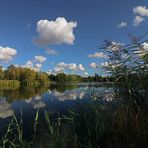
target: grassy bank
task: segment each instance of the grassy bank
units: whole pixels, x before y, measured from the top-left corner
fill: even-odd
[[[36,87],[43,86],[47,86],[51,83],[48,82],[50,81],[42,83],[37,80],[33,81],[23,81],[21,82],[17,80],[0,80],[0,89],[17,89],[21,87]]]
[[[10,89],[8,88],[12,89],[12,88],[16,89],[20,87],[20,82],[17,80],[0,80],[0,89]]]

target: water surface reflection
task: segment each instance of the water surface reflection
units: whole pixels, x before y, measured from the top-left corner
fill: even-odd
[[[79,133],[82,129],[82,127],[85,128],[86,133],[81,131],[80,138],[84,137],[88,139],[89,134],[88,129],[94,129],[95,125],[102,129],[99,130],[100,134],[96,133],[97,136],[102,136],[102,131],[104,134],[101,143],[105,144],[112,144],[115,148],[114,144],[120,147],[124,146],[125,147],[129,146],[134,147],[143,147],[143,145],[147,145],[148,134],[148,118],[147,120],[148,112],[148,103],[147,98],[143,98],[138,96],[132,96],[128,93],[120,94],[116,88],[115,92],[111,86],[89,85],[84,85],[52,85],[47,88],[22,88],[18,90],[0,90],[0,137],[6,133],[6,126],[11,120],[14,114],[18,119],[22,118],[23,124],[23,134],[28,138],[33,132],[33,126],[34,124],[36,111],[39,109],[39,118],[38,133],[39,139],[43,138],[47,130],[46,124],[44,116],[45,111],[49,112],[52,122],[56,121],[58,116],[67,114],[68,110],[74,108],[80,116],[77,116],[76,120],[74,126],[79,122],[81,126],[77,127],[75,131]],[[93,136],[95,131],[91,131],[91,133]],[[94,113],[97,113],[97,116],[94,116]],[[93,124],[84,124],[89,122]],[[83,112],[84,114],[80,114]]]
[[[71,85],[52,85],[48,88],[47,87],[37,88],[31,88],[31,87],[16,89],[18,90],[0,90],[0,119],[2,118],[3,119],[12,116],[16,114],[22,110],[24,111],[24,113],[29,110],[31,112],[28,114],[31,114],[32,110],[35,110],[39,108],[45,108],[49,110],[53,109],[57,111],[58,112],[61,107],[65,108],[65,104],[67,107],[67,101],[70,106],[75,103],[88,101],[92,99],[100,98],[108,100],[112,100],[111,99],[109,94],[113,91],[112,88],[96,86],[91,86],[83,85],[85,86]],[[64,103],[59,103],[62,101]],[[55,108],[52,107],[54,106]]]

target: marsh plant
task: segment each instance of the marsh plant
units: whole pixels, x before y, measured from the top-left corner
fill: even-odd
[[[104,55],[106,55],[107,59],[108,60],[104,63],[102,65],[105,70],[106,73],[108,73],[114,77],[114,83],[117,91],[119,88],[119,92],[123,95],[128,93],[137,97],[141,97],[146,99],[148,94],[147,95],[148,71],[148,40],[141,41],[145,36],[140,37],[136,37],[132,35],[130,35],[131,41],[131,43],[127,45],[123,44],[124,43],[119,43],[106,40],[104,41],[104,45],[100,48],[104,50]]]

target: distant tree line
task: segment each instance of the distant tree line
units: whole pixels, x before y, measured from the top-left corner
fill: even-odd
[[[9,83],[10,83],[14,85],[14,82],[20,82],[21,85],[25,85],[30,86],[34,85],[36,86],[41,85],[45,85],[49,84],[50,80],[51,82],[64,83],[70,83],[87,82],[111,82],[114,80],[113,77],[107,76],[100,76],[97,74],[96,74],[93,76],[83,77],[79,75],[73,74],[58,73],[57,75],[52,75],[54,74],[48,75],[47,73],[43,72],[39,72],[35,71],[32,69],[27,68],[23,67],[17,67],[11,64],[11,65],[7,67],[8,68],[4,70],[2,66],[0,66],[0,75],[1,85],[9,85]],[[4,80],[6,81],[1,81]],[[8,81],[9,79],[9,82]],[[17,81],[14,81],[15,80]]]
[[[1,65],[0,68],[0,80],[5,80],[5,82],[9,80],[16,80],[20,82],[20,84],[27,85],[44,85],[49,84],[49,78],[47,73],[43,72],[38,72],[28,68],[17,67],[11,64],[10,67],[9,65],[5,71]]]
[[[97,74],[96,74],[93,76],[83,77],[82,80],[84,82],[113,82],[114,80],[114,78],[110,76],[101,76]]]
[[[81,82],[82,77],[80,75],[68,74],[63,73],[59,73],[56,75],[52,75],[54,74],[49,75],[49,78],[51,82],[67,83],[72,83],[72,82],[76,83],[77,82]]]
[[[49,79],[53,82],[58,82],[62,83],[67,82],[65,83],[76,82],[111,82],[115,79],[113,77],[107,76],[100,76],[96,74],[94,75],[96,76],[81,77],[83,76],[71,74],[60,73],[56,75],[51,74],[49,77]]]

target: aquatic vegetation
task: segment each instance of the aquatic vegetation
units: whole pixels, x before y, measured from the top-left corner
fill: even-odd
[[[0,80],[0,89],[18,89],[20,86],[20,82],[16,80]]]

